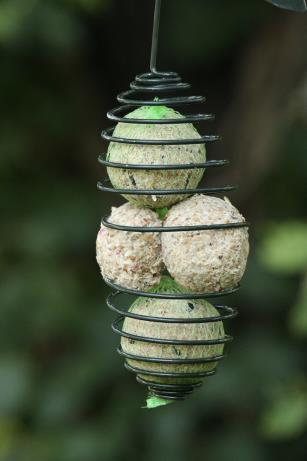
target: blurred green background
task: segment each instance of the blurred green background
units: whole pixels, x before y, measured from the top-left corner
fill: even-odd
[[[193,85],[194,94],[207,94],[206,111],[217,113],[217,120],[209,130],[223,134],[223,143],[209,149],[209,158],[230,158],[231,168],[206,174],[207,184],[240,184],[240,189],[230,197],[251,223],[251,253],[248,270],[240,293],[226,300],[240,309],[240,317],[226,326],[236,339],[228,348],[228,357],[220,366],[218,372],[188,401],[153,411],[143,410],[146,392],[125,369],[115,350],[118,340],[110,330],[113,315],[105,305],[106,289],[95,261],[95,240],[101,217],[109,212],[111,205],[123,203],[123,199],[98,193],[95,183],[106,174],[96,159],[106,148],[99,135],[102,128],[107,127],[106,111],[115,106],[116,94],[126,89],[136,73],[148,70],[153,7],[153,0],[2,0],[0,4],[1,98],[0,150],[1,202],[0,269],[0,461],[96,461],[145,459],[149,461],[199,459],[214,461],[306,460],[307,446],[307,224],[306,219],[307,147],[307,16],[281,11],[261,0],[168,0],[163,7],[159,68],[177,71]]]

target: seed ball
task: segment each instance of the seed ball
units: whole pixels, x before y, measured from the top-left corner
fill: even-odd
[[[111,142],[109,146],[107,160],[118,163],[152,165],[184,164],[206,162],[206,150],[204,144],[188,145],[137,145]],[[162,189],[192,189],[197,187],[203,176],[204,169],[162,170],[141,170],[109,167],[107,171],[114,188],[155,190]],[[114,136],[133,139],[167,140],[200,139],[200,135],[192,124],[139,124],[119,123],[114,130]],[[138,205],[154,208],[166,207],[185,199],[187,195],[123,195],[127,200]],[[124,116],[128,118],[156,120],[157,119],[180,119],[184,116],[170,108],[164,106],[154,107],[143,106]]]
[[[222,321],[206,323],[165,323],[141,320],[126,317],[123,326],[124,332],[143,337],[174,340],[213,340],[224,338],[224,330]],[[193,319],[215,317],[219,316],[218,311],[210,304],[203,300],[178,300],[146,298],[138,298],[128,311],[140,315],[167,318]],[[222,355],[224,344],[204,345],[171,345],[140,341],[122,337],[121,342],[122,350],[129,354],[148,358],[167,359],[205,359]],[[218,361],[192,364],[165,364],[128,359],[126,361],[132,366],[144,370],[157,372],[192,373],[205,372],[215,370]],[[191,383],[200,382],[202,378],[192,377],[183,378],[154,376],[139,373],[144,380],[161,383]]]
[[[245,271],[249,250],[248,229],[244,227],[238,228],[212,230],[162,233],[162,253],[165,264],[170,274],[185,288],[194,292],[217,292],[235,287],[238,285]],[[227,198],[223,199],[201,195],[196,195],[181,203],[174,206],[169,212],[164,223],[164,227],[221,224],[246,222],[243,217]]]
[[[97,237],[96,246],[96,256],[103,277],[112,282],[128,288],[142,290],[146,291],[160,281],[163,266],[161,251],[161,238],[158,232],[152,233],[130,232],[111,229],[102,225]],[[158,216],[154,211],[147,209],[143,209],[131,204],[127,203],[117,208],[112,208],[112,212],[108,221],[115,224],[142,227],[159,227],[162,225]]]

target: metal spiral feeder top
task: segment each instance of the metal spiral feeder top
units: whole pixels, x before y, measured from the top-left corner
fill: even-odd
[[[161,0],[156,0],[150,69],[149,73],[139,74],[130,85],[130,90],[120,93],[117,99],[122,105],[108,112],[107,117],[114,122],[140,124],[172,124],[193,123],[214,120],[214,114],[190,114],[178,119],[151,120],[128,118],[123,117],[135,107],[142,106],[181,106],[204,102],[205,98],[201,96],[178,96],[178,91],[190,89],[190,84],[183,83],[178,73],[157,71],[156,66]],[[132,302],[137,297],[192,300],[219,297],[234,293],[240,287],[213,293],[149,293],[123,287],[115,284],[109,280],[104,280],[115,291],[107,297],[107,306],[120,315],[112,325],[113,331],[117,334],[135,341],[174,345],[207,345],[226,344],[232,340],[232,336],[226,335],[222,338],[211,340],[169,340],[133,335],[122,330],[122,324],[125,317],[146,321],[179,324],[219,322],[234,318],[237,314],[236,309],[222,305],[215,306],[221,315],[214,317],[186,319],[180,318],[165,318],[140,315],[120,309],[119,305],[124,293],[132,297]],[[137,381],[147,386],[152,395],[171,400],[182,400],[196,388],[201,385],[203,378],[214,374],[216,370],[185,374],[185,373],[145,370],[127,363],[124,367],[137,374]],[[181,232],[195,230],[219,230],[249,226],[247,222],[237,223],[174,227],[138,227],[117,225],[110,222],[107,217],[103,217],[102,224],[106,227],[120,231],[139,232]],[[206,194],[214,194],[234,190],[232,186],[212,188],[207,187],[185,190],[148,190],[114,189],[107,180],[98,183],[98,188],[103,191],[124,194],[153,195],[193,194],[197,193]],[[201,144],[219,141],[220,137],[215,135],[203,135],[200,139],[170,140],[130,139],[113,136],[114,126],[102,132],[103,139],[117,143],[149,145],[174,145]],[[99,162],[105,166],[116,168],[147,170],[175,170],[197,168],[221,167],[228,164],[228,160],[213,160],[202,163],[189,164],[163,165],[126,164],[109,162],[104,155],[99,157]],[[118,351],[120,355],[135,362],[149,363],[166,364],[194,364],[214,362],[220,361],[225,355],[213,356],[208,358],[176,359],[151,358],[132,355],[125,352],[119,346]],[[152,382],[153,377],[170,378],[193,378],[193,383],[175,384]],[[141,94],[153,94],[152,98],[143,99]],[[175,94],[174,96],[164,97],[165,92]]]

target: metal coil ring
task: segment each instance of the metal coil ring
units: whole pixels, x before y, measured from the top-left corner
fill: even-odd
[[[104,278],[105,283],[113,289],[121,292],[127,294],[135,295],[139,297],[150,298],[162,299],[175,300],[191,300],[213,298],[227,296],[236,292],[240,289],[240,286],[234,287],[230,289],[226,290],[222,290],[218,292],[196,293],[192,292],[182,293],[155,293],[138,290],[131,288],[126,287],[116,284],[110,280],[105,277]]]
[[[128,359],[138,361],[151,363],[168,364],[197,364],[210,363],[222,360],[226,356],[223,354],[205,358],[181,359],[170,359],[164,358],[146,357],[133,355],[128,353],[123,350],[121,346],[117,347],[117,352],[122,356]]]
[[[150,385],[151,385],[158,389],[166,389],[171,392],[171,391],[175,391],[179,389],[184,390],[186,386],[181,384],[163,383],[159,383],[152,381],[146,380],[143,378],[139,376],[136,377],[137,381],[143,384]],[[199,383],[190,383],[189,386],[195,388],[195,387],[199,387],[202,385],[202,381],[197,382]]]
[[[202,231],[219,230],[231,229],[249,227],[249,223],[244,221],[244,222],[231,223],[221,224],[201,225],[183,226],[176,226],[158,227],[160,226],[153,227],[149,226],[144,227],[140,226],[131,226],[116,224],[110,222],[107,216],[102,218],[101,225],[111,229],[122,231],[130,232],[149,233],[153,233],[158,232],[160,233],[177,232]]]
[[[235,191],[236,187],[235,186],[213,187],[202,187],[190,189],[170,189],[166,190],[158,189],[151,190],[147,189],[123,189],[111,187],[104,185],[111,182],[107,179],[103,182],[98,182],[97,186],[99,190],[106,192],[121,194],[126,195],[154,195],[158,196],[163,195],[186,195],[201,194],[212,195]]]
[[[157,145],[155,146],[166,145],[170,146],[179,145],[195,145],[206,144],[210,142],[216,142],[221,140],[221,137],[216,135],[204,135],[199,138],[195,139],[162,140],[146,139],[140,139],[128,138],[113,136],[114,126],[103,131],[101,135],[103,139],[111,142],[128,144],[139,145]]]
[[[202,323],[211,323],[219,321],[225,321],[234,318],[238,315],[238,311],[234,308],[222,305],[215,305],[214,307],[219,311],[220,315],[215,317],[199,318],[193,318],[188,320],[181,318],[165,318],[149,316],[146,316],[123,310],[116,306],[115,302],[120,296],[125,293],[118,291],[112,293],[108,296],[106,301],[109,308],[113,311],[122,316],[131,318],[139,320],[155,322],[168,323],[180,324],[181,323],[189,323],[193,324]]]
[[[159,384],[141,377],[137,375],[136,378],[137,382],[148,387],[150,394],[153,395],[171,400],[184,400],[184,398],[192,393],[196,389],[202,386],[202,380],[195,383],[191,383],[183,385],[177,384]]]
[[[202,121],[210,121],[215,119],[214,114],[188,114],[182,119],[159,119],[155,120],[149,119],[145,119],[125,118],[124,115],[127,115],[136,105],[128,105],[126,106],[120,106],[111,110],[107,114],[107,118],[112,121],[124,123],[129,124],[155,124],[160,125],[167,124],[165,125],[173,124],[177,124],[196,123]],[[161,101],[158,102],[161,104]]]
[[[135,335],[130,333],[124,332],[119,326],[124,320],[126,316],[119,316],[112,324],[112,328],[113,332],[121,336],[134,341],[145,342],[156,344],[177,345],[197,346],[202,345],[207,345],[209,346],[214,345],[225,344],[232,341],[233,337],[229,335],[225,335],[223,338],[200,340],[178,340],[154,338]],[[186,324],[189,324],[188,318],[186,322]]]
[[[162,164],[149,164],[151,165],[141,164],[119,163],[110,161],[105,158],[107,157],[102,155],[98,157],[99,163],[107,167],[117,168],[121,169],[144,170],[167,170],[204,169],[215,167],[221,167],[225,166],[229,164],[229,160],[212,160],[204,162],[199,163],[179,164],[170,164],[166,165]]]
[[[166,372],[153,371],[149,370],[145,370],[135,367],[132,366],[126,363],[125,362],[125,366],[128,370],[138,374],[151,376],[155,376],[165,378],[203,378],[209,376],[211,376],[216,373],[216,370],[206,371],[191,373]]]

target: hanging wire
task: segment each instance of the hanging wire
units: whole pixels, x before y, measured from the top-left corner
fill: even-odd
[[[162,0],[156,0],[155,2],[154,23],[153,27],[152,44],[151,52],[150,67],[151,72],[155,74],[158,73],[156,68],[157,62],[158,43],[159,35],[160,17]]]

